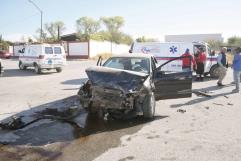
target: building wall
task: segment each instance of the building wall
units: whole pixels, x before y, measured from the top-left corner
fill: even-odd
[[[88,56],[89,49],[88,48],[88,42],[72,42],[68,43],[68,55],[71,56]]]
[[[89,53],[89,57],[92,58],[100,54],[108,53],[112,53],[114,55],[123,53],[127,53],[129,51],[130,47],[130,46],[122,44],[117,44],[106,41],[102,42],[91,40],[89,45],[90,45],[89,50],[90,50]]]
[[[192,34],[190,35],[166,35],[165,38],[165,42],[196,42],[200,41],[202,42],[206,42],[210,40],[220,41],[223,42],[223,39],[222,34]]]
[[[109,53],[111,53],[111,50],[114,55],[117,54],[126,53],[129,51],[130,47],[129,45],[111,43],[107,41],[102,42],[98,41],[94,41],[92,40],[88,42],[80,42],[76,41],[60,43],[56,43],[57,46],[58,45],[62,44],[64,47],[66,54],[67,58],[71,58],[84,59],[92,58],[100,54]],[[24,45],[14,45],[13,48],[13,56],[17,57],[19,56],[19,52],[18,51],[23,49],[24,47]],[[56,45],[55,44],[51,44],[54,45]]]

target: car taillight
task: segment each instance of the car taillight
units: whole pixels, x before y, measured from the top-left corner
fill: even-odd
[[[39,59],[44,59],[44,55],[39,55]]]

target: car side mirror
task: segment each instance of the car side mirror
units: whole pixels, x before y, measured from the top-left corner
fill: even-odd
[[[101,56],[100,55],[97,62],[97,66],[102,66],[102,60],[103,60]]]

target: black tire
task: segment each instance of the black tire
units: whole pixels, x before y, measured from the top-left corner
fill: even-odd
[[[155,114],[155,107],[156,105],[154,93],[153,92],[149,95],[147,95],[144,101],[142,111],[143,109],[143,114],[144,118],[151,119],[153,119]]]
[[[22,70],[26,70],[27,69],[26,65],[25,67],[21,61],[19,63],[19,69]]]
[[[2,76],[3,72],[3,68],[1,62],[0,63],[0,78]]]
[[[218,65],[216,65],[212,66],[212,68],[210,70],[210,77],[213,78],[218,78],[219,76],[218,69]]]
[[[36,64],[34,64],[34,69],[36,74],[41,74],[42,72],[40,67]]]
[[[56,68],[56,70],[58,73],[62,72],[62,68]]]

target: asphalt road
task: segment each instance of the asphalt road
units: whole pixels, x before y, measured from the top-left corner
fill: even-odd
[[[164,161],[177,160],[190,160],[194,161],[211,160],[231,160],[235,161],[241,159],[241,120],[240,116],[241,112],[239,105],[240,94],[231,93],[234,86],[229,84],[232,80],[232,75],[230,70],[224,82],[227,86],[220,88],[216,87],[216,81],[206,78],[205,82],[193,82],[193,88],[210,94],[212,97],[195,96],[194,93],[192,98],[158,101],[156,108],[156,115],[154,120],[149,121],[138,118],[125,121],[119,121],[111,120],[105,121],[87,116],[84,128],[80,128],[73,124],[60,120],[46,119],[38,121],[22,129],[15,131],[10,134],[8,131],[0,130],[0,134],[2,138],[9,139],[8,145],[0,144],[0,160],[6,161],[19,160],[39,160],[82,161],[98,160],[99,161],[126,161],[131,160],[142,161],[166,160]],[[85,80],[86,76],[84,71],[87,66],[95,65],[95,61],[70,61],[61,74],[54,71],[49,71],[40,75],[36,75],[33,70],[21,71],[17,69],[17,61],[8,60],[4,60],[5,71],[4,76],[0,78],[0,121],[13,115],[18,114],[24,111],[33,111],[46,106],[61,106],[68,105],[65,100],[72,98],[76,94],[81,83]]]

